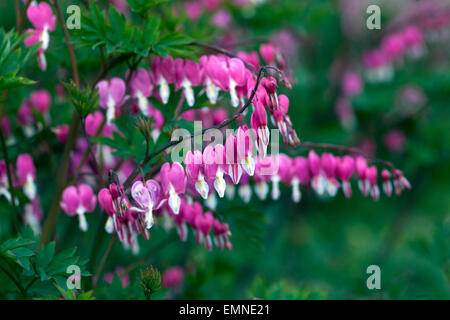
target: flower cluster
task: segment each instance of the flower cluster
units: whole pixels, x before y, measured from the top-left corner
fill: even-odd
[[[371,81],[389,81],[393,75],[393,64],[402,60],[406,54],[415,58],[421,56],[424,51],[424,36],[422,30],[418,27],[414,25],[410,25],[399,31],[388,35],[383,38],[379,47],[379,48],[364,53],[363,59],[364,63],[367,68],[367,78]]]
[[[50,40],[49,32],[55,30],[56,24],[56,16],[54,16],[50,5],[45,2],[42,2],[38,4],[34,2],[28,7],[27,12],[27,16],[32,25],[33,25],[34,29],[29,29],[24,32],[30,35],[25,39],[25,45],[30,46],[37,43],[41,43],[41,45],[37,52],[38,56],[38,65],[41,70],[46,70],[47,64],[45,56],[45,52],[48,48]]]

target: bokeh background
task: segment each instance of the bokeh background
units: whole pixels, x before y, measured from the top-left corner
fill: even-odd
[[[308,189],[303,189],[303,197],[299,205],[291,202],[291,189],[283,186],[280,200],[258,201],[254,195],[248,205],[237,197],[232,201],[220,201],[216,211],[230,221],[233,246],[231,251],[207,251],[191,238],[186,244],[174,239],[175,232],[154,227],[150,241],[143,243],[141,257],[162,271],[177,265],[184,268],[186,275],[181,286],[161,293],[160,298],[195,299],[245,299],[249,298],[282,299],[450,299],[450,65],[450,1],[432,1],[294,0],[250,1],[226,1],[211,9],[203,6],[199,18],[192,22],[188,16],[187,3],[208,1],[172,1],[164,6],[187,18],[180,28],[193,37],[222,46],[233,52],[258,50],[261,43],[271,42],[283,53],[294,84],[293,89],[286,92],[291,101],[289,113],[301,141],[332,143],[358,147],[370,155],[393,162],[411,182],[413,188],[398,197],[387,198],[383,193],[378,203],[361,195],[353,181],[354,196],[346,200],[341,192],[334,198],[320,198]],[[418,52],[406,52],[374,78],[367,52],[379,48],[387,37],[413,24],[422,30],[423,42]],[[80,256],[88,256],[93,245],[95,226],[84,237],[64,232],[74,221],[61,215],[57,232],[58,248],[78,247]],[[139,273],[137,268],[130,273],[131,284],[122,290],[117,280],[97,294],[98,298],[142,299],[137,279]],[[104,270],[111,273],[118,266],[126,266],[139,259],[116,245]],[[14,26],[13,0],[0,2],[0,24],[7,30]],[[367,6],[375,3],[381,8],[381,30],[369,30],[366,26]],[[381,269],[381,290],[369,290],[366,286],[366,267],[377,264]],[[40,188],[52,188],[52,181],[46,173],[38,172]],[[361,88],[348,93],[348,74],[353,75]],[[54,43],[46,58],[58,62],[57,48],[64,43]],[[26,88],[11,97],[11,104],[18,106]],[[82,74],[88,78],[90,69],[89,60],[82,68]],[[53,87],[41,76],[41,86]],[[37,161],[46,166],[49,159],[40,157]],[[42,195],[43,203],[51,198],[51,193]],[[106,247],[107,241],[103,239],[97,246]],[[55,138],[49,134],[48,141],[55,144]],[[307,150],[297,150],[295,154],[306,154]]]

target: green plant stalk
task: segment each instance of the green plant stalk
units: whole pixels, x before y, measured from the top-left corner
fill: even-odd
[[[70,159],[70,153],[74,146],[78,134],[80,123],[80,118],[77,112],[74,111],[62,159],[57,175],[57,181],[55,193],[49,210],[49,213],[43,227],[42,234],[40,240],[40,245],[48,243],[53,233],[59,214],[59,209],[62,193],[65,186]],[[63,29],[66,44],[68,49],[72,67],[72,74],[75,84],[79,87],[80,83],[76,59],[73,46],[70,41],[70,37],[59,5],[58,0],[54,0],[54,4],[59,22]]]

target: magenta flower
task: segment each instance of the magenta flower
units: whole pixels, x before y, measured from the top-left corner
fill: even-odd
[[[51,8],[46,2],[42,2],[38,4],[32,4],[28,7],[27,12],[27,16],[31,23],[35,29],[31,29],[26,31],[25,33],[31,34],[25,41],[25,46],[30,46],[35,43],[41,42],[41,46],[37,53],[38,55],[39,66],[41,70],[46,70],[46,61],[44,53],[48,48],[50,40],[49,31],[55,31],[56,21],[56,16],[53,15]]]
[[[96,199],[95,195],[90,186],[82,184],[77,187],[73,186],[67,187],[64,191],[62,195],[62,200],[60,204],[61,208],[67,215],[71,216],[78,215],[79,219],[79,228],[83,231],[87,231],[88,227],[87,221],[84,213],[89,213],[94,211],[96,206]]]
[[[226,138],[225,147],[226,164],[228,168],[228,172],[227,172],[234,184],[238,184],[240,180],[242,173],[242,168],[240,164],[238,152],[238,141],[236,137],[231,134]]]
[[[406,188],[407,189],[411,189],[411,185],[410,183],[403,174],[400,170],[396,169],[394,171],[394,183],[395,191],[397,195],[400,195],[402,191]]]
[[[351,197],[352,193],[351,185],[349,181],[355,169],[355,161],[353,157],[349,156],[345,156],[341,158],[336,158],[337,162],[336,163],[336,173],[338,178],[341,179],[342,183],[342,189],[344,193],[344,194],[347,198]]]
[[[48,111],[50,107],[51,102],[51,98],[50,94],[46,89],[42,90],[33,91],[30,96],[30,101],[33,106],[41,113],[45,115]]]
[[[30,137],[34,135],[35,131],[35,129],[33,126],[35,119],[33,115],[31,107],[28,101],[24,100],[21,105],[18,111],[17,112],[17,119],[18,123],[22,126],[24,133],[26,137]]]
[[[51,130],[55,133],[55,134],[57,138],[61,143],[65,143],[69,131],[69,127],[67,124],[64,124],[62,125],[57,126]]]
[[[246,125],[242,125],[244,126],[239,127],[236,134],[237,148],[237,152],[238,160],[245,172],[250,176],[254,176],[255,164],[255,160],[252,154],[253,150],[253,139],[250,131]]]
[[[247,70],[244,64],[241,59],[236,58],[228,59],[229,85],[230,94],[231,98],[231,103],[233,107],[238,107],[240,100],[237,93],[236,88],[245,86],[247,82]]]
[[[273,65],[275,61],[275,59],[276,53],[275,48],[272,44],[268,43],[269,44],[264,44],[260,46],[260,53],[264,60],[268,65]]]
[[[37,191],[36,190],[36,186],[35,182],[36,178],[36,170],[32,158],[29,154],[22,154],[17,157],[16,163],[16,170],[19,184],[23,187],[23,191],[26,196],[32,201],[36,196]]]
[[[201,151],[197,150],[193,152],[189,150],[187,153],[185,161],[186,170],[186,174],[190,181],[194,183],[196,191],[198,192],[203,199],[207,198],[209,191],[209,187],[205,180],[205,175],[203,169],[203,155]]]
[[[300,188],[300,184],[306,185],[311,181],[311,177],[308,165],[308,160],[303,157],[296,157],[294,160],[294,175],[291,182],[292,188],[292,198],[294,202],[298,203],[301,199],[302,196]]]
[[[175,162],[171,165],[167,162],[162,165],[160,172],[162,186],[164,193],[168,198],[168,204],[175,214],[179,213],[181,202],[179,195],[184,193],[186,189],[186,179],[184,170],[180,163]]]
[[[153,84],[150,77],[149,73],[145,69],[139,68],[133,74],[130,80],[129,85],[131,92],[132,97],[137,98],[139,110],[146,116],[149,116],[148,111],[148,102],[147,98],[151,96],[153,89]]]
[[[205,77],[204,82],[205,80],[206,94],[209,100],[212,104],[216,104],[219,92],[219,87],[212,81],[216,76],[216,70],[219,66],[219,62],[216,56],[202,56],[200,59],[201,66],[205,73],[204,75]]]
[[[369,194],[370,190],[370,183],[367,179],[366,174],[366,170],[368,166],[365,158],[361,156],[356,157],[355,165],[356,171],[358,175],[359,179],[358,182],[358,186],[363,195],[366,196]]]
[[[336,195],[338,187],[340,186],[338,182],[335,178],[336,174],[336,161],[334,156],[330,153],[323,153],[321,157],[321,166],[326,179],[326,190],[328,194],[332,197]]]
[[[174,267],[167,269],[162,275],[162,286],[165,288],[172,288],[179,287],[183,282],[184,276],[184,272],[183,268],[179,267]]]
[[[202,72],[200,65],[190,60],[177,59],[175,60],[176,78],[176,85],[177,89],[181,87],[183,88],[185,97],[188,105],[191,107],[194,105],[195,101],[193,86],[197,86],[201,84]]]
[[[265,157],[267,151],[267,147],[269,143],[269,137],[270,133],[267,124],[267,114],[264,105],[260,101],[256,101],[254,111],[251,116],[251,127],[256,133],[256,142],[258,150],[260,157]]]
[[[151,76],[152,74],[153,82],[159,86],[159,95],[163,103],[166,104],[168,103],[170,95],[170,89],[169,84],[175,82],[175,65],[173,60],[171,56],[166,57],[168,58],[162,58],[157,56],[152,59],[151,67],[152,71]]]
[[[95,136],[95,135],[97,131],[104,119],[104,117],[103,113],[99,111],[95,111],[95,112],[88,114],[85,120],[85,128],[87,135],[92,136],[90,137]]]
[[[213,249],[212,248],[212,242],[211,238],[209,234],[212,228],[213,223],[214,219],[211,213],[209,212],[204,213],[206,214],[200,214],[196,215],[195,220],[195,227],[198,232],[198,236],[199,235],[197,239],[198,243],[205,243],[205,247],[209,250]]]
[[[366,168],[366,172],[365,174],[366,178],[370,185],[370,190],[372,198],[376,201],[380,200],[379,199],[380,194],[379,193],[379,189],[377,183],[377,169],[375,166],[371,166]]]
[[[118,78],[113,78],[109,81],[105,80],[100,81],[96,86],[98,89],[100,99],[99,104],[101,107],[106,109],[107,124],[111,124],[111,122],[115,119],[118,108],[122,105],[124,101],[125,91],[126,90],[125,83],[122,79]]]
[[[159,203],[161,195],[161,188],[158,182],[154,180],[146,180],[145,184],[141,181],[137,181],[133,183],[131,190],[131,195],[132,197],[138,205],[138,207],[133,207],[132,210],[144,213],[145,218],[144,219],[147,229],[151,228],[154,222],[153,217],[153,209],[157,207]]]
[[[24,223],[30,226],[34,234],[36,235],[40,234],[41,230],[41,228],[40,221],[41,221],[43,217],[43,213],[39,198],[40,197],[36,197],[29,202],[31,203],[29,203],[24,206],[24,210],[23,219]]]
[[[382,171],[383,189],[384,192],[389,198],[392,194],[392,184],[390,180],[391,175],[389,171],[387,169],[383,169]]]
[[[362,90],[362,81],[360,77],[357,73],[353,72],[348,72],[344,74],[342,81],[342,89],[345,95],[351,97],[358,95]]]

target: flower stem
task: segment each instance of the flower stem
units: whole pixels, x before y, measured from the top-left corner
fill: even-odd
[[[50,240],[59,215],[59,205],[63,189],[66,183],[67,174],[70,160],[70,153],[74,146],[77,137],[80,124],[80,118],[77,112],[74,110],[72,119],[61,162],[57,176],[57,180],[55,193],[49,211],[47,218],[44,224],[42,234],[40,240],[40,244],[45,244]],[[72,68],[72,75],[75,84],[79,87],[80,83],[76,59],[73,46],[70,41],[70,37],[65,25],[64,19],[60,8],[58,0],[54,0],[54,5],[58,18],[59,22],[63,29],[66,45],[69,52]]]

